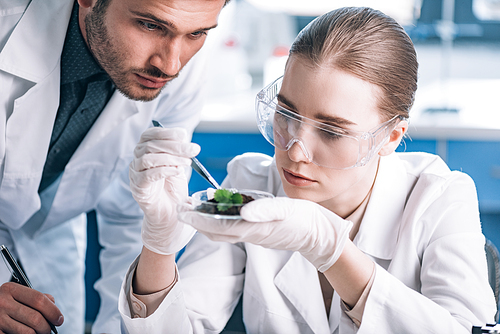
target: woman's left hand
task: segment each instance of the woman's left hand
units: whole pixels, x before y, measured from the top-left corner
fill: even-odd
[[[313,202],[306,200],[279,197],[270,199],[259,199],[246,204],[241,210],[242,220],[217,219],[198,214],[194,211],[181,208],[178,217],[179,221],[190,225],[214,241],[223,241],[232,243],[241,242],[247,242],[273,249],[298,251],[316,267],[319,271],[323,272],[332,266],[338,259],[348,238],[352,223],[343,219],[327,209]]]

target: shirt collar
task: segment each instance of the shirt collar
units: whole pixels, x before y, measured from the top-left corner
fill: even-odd
[[[370,198],[371,196],[372,189],[371,187],[368,193],[365,197],[360,205],[347,217],[345,219],[352,222],[353,226],[350,233],[350,239],[353,240],[359,230],[360,225]]]
[[[61,57],[61,84],[64,84],[73,82],[88,78],[97,74],[107,74],[96,61],[89,49],[82,35],[79,25],[78,15],[79,9],[78,3],[75,1],[72,12]]]

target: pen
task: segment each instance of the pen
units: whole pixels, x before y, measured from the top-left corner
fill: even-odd
[[[22,269],[14,259],[7,247],[4,245],[0,245],[0,250],[8,265],[12,270],[12,274],[19,284],[26,286],[30,288],[33,288],[29,280],[26,275]],[[53,324],[49,322],[50,327],[52,331],[56,334],[58,334],[57,330]]]

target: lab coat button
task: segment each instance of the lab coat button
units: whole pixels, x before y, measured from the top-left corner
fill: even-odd
[[[133,303],[132,301],[133,308],[136,312],[140,312],[142,309],[141,305],[138,303],[134,301]]]

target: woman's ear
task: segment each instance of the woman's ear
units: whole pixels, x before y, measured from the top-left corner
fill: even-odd
[[[398,124],[392,131],[386,144],[384,144],[379,152],[379,156],[384,156],[388,155],[392,153],[396,150],[400,143],[404,135],[408,129],[408,122],[405,120],[401,120]]]

